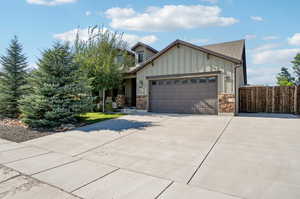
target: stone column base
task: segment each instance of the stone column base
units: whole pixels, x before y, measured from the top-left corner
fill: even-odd
[[[125,104],[125,97],[126,99],[125,95],[117,95],[116,102],[118,107],[120,108],[124,108]]]
[[[146,96],[137,96],[136,99],[136,108],[142,110],[146,110],[147,108],[147,103],[148,97]]]
[[[235,111],[235,95],[233,94],[220,94],[218,95],[219,103],[219,114],[226,113],[233,113],[234,115]]]

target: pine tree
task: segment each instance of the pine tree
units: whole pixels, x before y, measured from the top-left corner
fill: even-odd
[[[300,53],[298,53],[294,59],[294,61],[292,61],[293,65],[293,69],[295,73],[296,77],[296,84],[299,85],[300,85]]]
[[[42,53],[42,58],[38,60],[38,69],[32,72],[29,82],[32,88],[31,94],[22,99],[21,112],[22,110],[22,120],[31,127],[38,128],[51,128],[58,127],[63,124],[76,122],[76,116],[79,114],[90,110],[93,100],[88,93],[89,93],[89,89],[78,73],[79,66],[74,61],[72,52],[69,46],[57,43],[50,49],[46,50]]]
[[[290,71],[289,73],[288,68],[284,67],[282,67],[280,73],[278,73],[277,78],[277,84],[280,86],[293,86],[295,83],[295,78],[291,76]]]
[[[22,86],[26,84],[26,75],[27,63],[25,55],[22,53],[23,49],[22,45],[19,42],[16,36],[12,40],[10,45],[7,49],[7,56],[0,56],[0,62],[3,67],[0,76],[0,115],[13,118],[17,117],[20,113],[19,106],[19,101],[23,94],[24,95],[26,91],[25,87]]]

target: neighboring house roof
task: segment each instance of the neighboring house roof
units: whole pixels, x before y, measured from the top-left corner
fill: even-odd
[[[138,42],[138,43],[134,45],[131,49],[133,52],[137,47],[142,46],[156,54],[157,52],[158,54],[158,51],[150,46],[144,43],[140,42]]]
[[[234,58],[239,59],[237,60],[242,60],[244,45],[245,47],[245,40],[239,40],[235,41],[227,42],[215,44],[202,46],[202,47],[212,51],[217,52],[224,55]]]
[[[159,57],[173,47],[179,44],[182,45],[190,47],[194,49],[202,51],[230,61],[239,64],[243,63],[244,58],[243,53],[244,55],[245,44],[244,40],[229,42],[211,45],[203,46],[204,47],[199,46],[180,40],[176,40],[170,44],[165,48],[144,62],[130,69],[129,73],[133,73],[138,71],[148,64],[150,63]]]

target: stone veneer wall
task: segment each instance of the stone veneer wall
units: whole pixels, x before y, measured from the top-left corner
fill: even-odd
[[[118,107],[120,108],[124,108],[125,104],[126,97],[124,96],[126,95],[117,95],[116,102]]]
[[[219,101],[219,113],[235,113],[235,95],[233,94],[220,94],[218,95]]]
[[[136,99],[136,107],[137,109],[146,110],[147,108],[147,98],[149,97],[145,96],[137,96]]]

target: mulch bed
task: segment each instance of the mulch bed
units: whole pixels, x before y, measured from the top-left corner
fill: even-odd
[[[55,132],[52,131],[38,130],[31,129],[18,120],[14,119],[6,119],[0,118],[0,138],[19,143],[45,136],[54,134]]]
[[[19,126],[5,126],[0,124],[0,138],[15,142],[20,143],[20,142],[24,142],[29,140],[34,139],[52,134],[56,132],[52,132],[40,131],[31,129]]]

